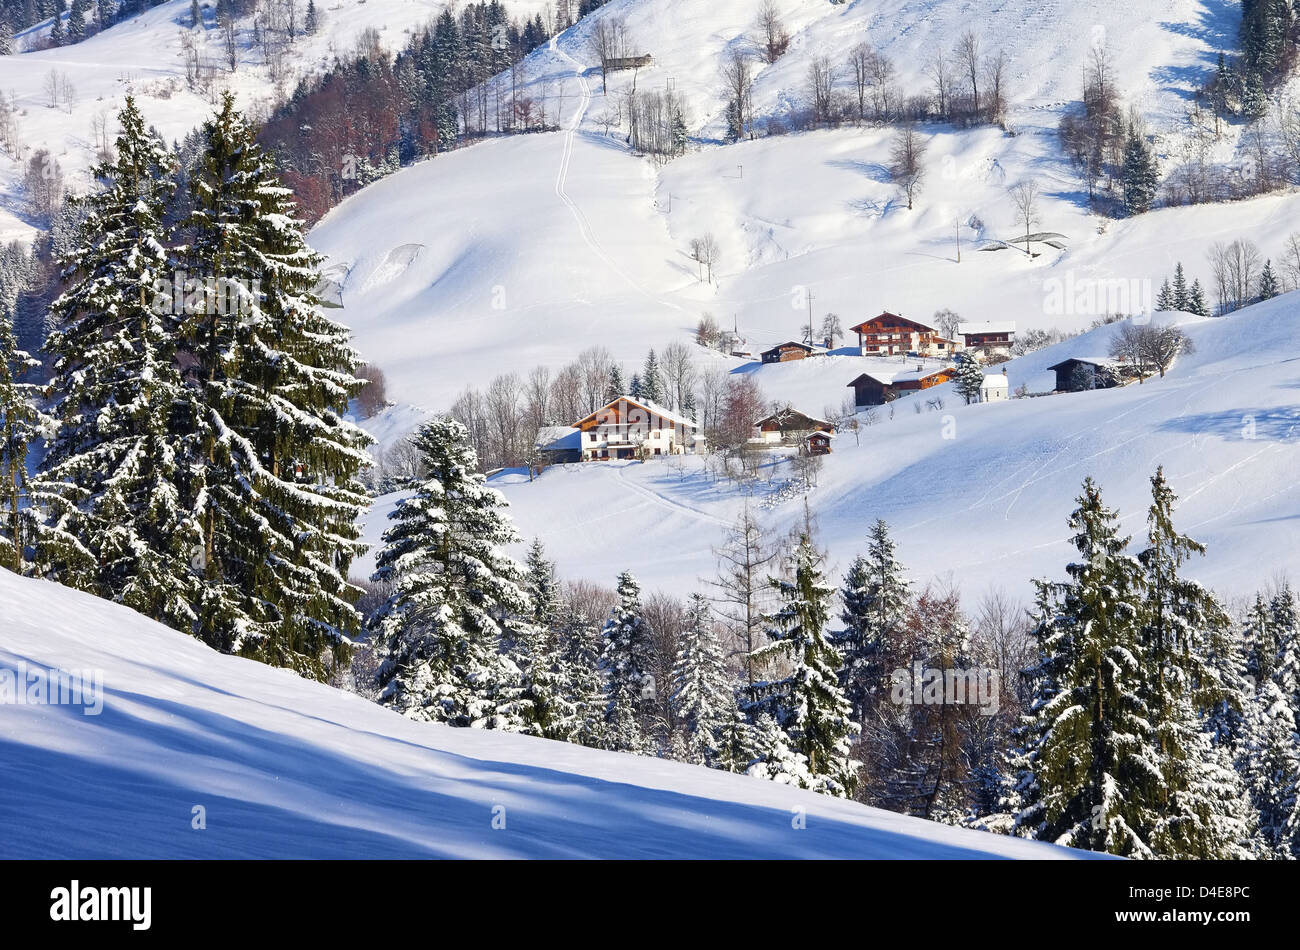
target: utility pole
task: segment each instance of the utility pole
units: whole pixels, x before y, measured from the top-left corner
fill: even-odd
[[[808,293],[808,343],[810,347],[814,344],[813,328],[813,295],[810,290]]]
[[[960,218],[955,222],[956,243],[957,263],[961,262],[960,228]]]

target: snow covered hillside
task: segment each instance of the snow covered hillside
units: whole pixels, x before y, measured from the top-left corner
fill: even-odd
[[[1150,310],[1155,290],[1179,260],[1208,286],[1207,250],[1213,242],[1248,235],[1268,257],[1277,257],[1296,219],[1299,196],[1290,193],[1226,205],[1164,208],[1134,219],[1108,221],[1091,213],[1076,173],[1063,158],[1054,126],[1077,92],[1090,43],[1105,36],[1129,96],[1161,130],[1159,149],[1173,155],[1188,88],[1235,29],[1234,12],[1193,2],[1154,2],[1135,15],[1131,4],[1006,4],[981,13],[981,24],[1019,23],[1006,48],[1014,63],[1010,135],[996,128],[922,127],[927,173],[912,211],[888,176],[892,130],[855,128],[776,136],[719,148],[707,114],[720,103],[718,69],[727,48],[752,41],[752,3],[684,4],[617,0],[531,56],[525,65],[534,95],[546,94],[565,131],[492,142],[399,173],[345,201],[314,229],[311,241],[329,257],[339,296],[363,354],[387,372],[392,398],[428,410],[444,408],[466,384],[482,385],[496,373],[559,365],[588,345],[603,345],[630,368],[651,347],[684,337],[706,310],[727,328],[735,324],[754,351],[799,334],[811,295],[815,321],[834,311],[846,327],[884,309],[924,319],[946,306],[969,320],[1016,320],[1018,327],[1082,328],[1106,313]],[[783,3],[793,35],[790,53],[757,74],[755,111],[776,114],[805,95],[803,74],[813,53],[840,55],[865,36],[880,45],[920,82],[921,49],[948,49],[971,20],[967,3],[809,3]],[[658,89],[670,80],[694,110],[700,147],[663,167],[631,155],[620,134],[607,135],[600,116],[619,109],[624,88]],[[624,21],[633,51],[650,50],[656,65],[637,72],[613,72],[605,95],[588,39],[600,18]],[[1059,247],[1034,243],[1035,257],[999,244],[1019,234],[1007,189],[1031,177],[1042,187],[1037,229],[1060,234]],[[712,284],[701,281],[689,244],[709,232],[721,246]],[[1052,308],[1053,286],[1100,288],[1096,304]],[[1013,32],[987,28],[988,42]]]
[[[811,59],[823,55],[842,65],[855,44],[866,41],[895,63],[898,86],[908,94],[928,87],[927,70],[936,53],[949,54],[962,33],[973,29],[985,51],[1004,48],[1011,62],[1012,125],[1056,124],[1052,111],[1078,97],[1082,72],[1092,46],[1100,42],[1109,48],[1121,94],[1159,122],[1172,122],[1182,114],[1189,91],[1201,81],[1200,71],[1212,68],[1219,49],[1232,49],[1240,16],[1238,4],[1192,0],[1090,0],[1084,4],[1054,0],[854,0],[836,5],[823,0],[778,0],[776,5],[790,38],[789,52],[769,66],[759,65],[754,94],[756,115],[782,115],[803,92]],[[592,63],[588,40],[599,18],[622,22],[630,54],[650,53],[654,66],[639,71],[634,81],[647,87],[662,87],[669,78],[692,106],[694,127],[707,135],[719,137],[725,127],[718,92],[720,64],[731,49],[755,45],[757,3],[752,0],[615,0],[561,38],[559,58],[538,54],[537,76],[562,75],[565,54]],[[611,83],[611,92],[634,80],[630,74]]]
[[[842,570],[864,544],[865,531],[877,517],[890,522],[901,556],[919,582],[950,572],[969,598],[997,586],[1027,597],[1034,576],[1059,576],[1073,552],[1065,523],[1082,479],[1091,474],[1124,517],[1123,528],[1138,536],[1144,531],[1151,473],[1161,464],[1181,501],[1178,526],[1209,545],[1209,554],[1188,565],[1191,575],[1229,595],[1249,594],[1279,571],[1300,574],[1300,487],[1293,476],[1300,459],[1300,294],[1291,293],[1221,319],[1184,319],[1197,353],[1180,358],[1167,377],[1113,389],[966,406],[948,384],[900,400],[855,436],[842,430],[808,498],[833,570]],[[762,482],[748,499],[730,483],[710,478],[697,458],[680,465],[663,461],[553,466],[531,483],[524,474],[506,473],[492,480],[512,502],[512,515],[525,534],[541,536],[564,575],[611,581],[616,570],[631,569],[648,587],[691,588],[716,570],[712,550],[746,501],[775,530],[789,529],[804,516],[800,494],[776,499]],[[1114,326],[1108,326],[1006,364],[1011,387],[1052,388],[1047,366],[1071,356],[1105,355]],[[832,393],[851,378],[853,358],[832,357],[763,368],[783,377],[787,393]],[[392,500],[384,498],[372,513],[367,538],[376,542]],[[793,477],[788,462],[763,473],[772,483]],[[924,409],[930,399],[942,399],[943,409]]]
[[[546,740],[412,722],[365,700],[260,664],[215,653],[195,640],[84,594],[0,571],[0,684],[19,671],[34,682],[53,671],[93,671],[102,678],[102,707],[12,704],[12,693],[0,700],[0,858],[319,857],[603,857],[636,858],[851,857],[862,858],[1074,858],[1094,855],[921,821],[761,780],[660,760],[592,750]],[[798,809],[806,816],[806,828],[791,827]]]
[[[215,20],[215,1],[203,0],[204,25],[191,28],[191,0],[169,0],[81,42],[60,48],[23,53],[33,39],[48,33],[49,22],[21,33],[14,41],[15,55],[0,56],[0,88],[16,107],[18,136],[28,155],[47,148],[75,190],[84,191],[88,184],[85,175],[95,153],[94,123],[107,118],[111,141],[114,119],[126,95],[134,95],[149,120],[169,142],[180,139],[207,116],[222,89],[234,90],[242,107],[263,111],[292,89],[299,76],[326,69],[336,58],[352,53],[363,30],[374,29],[385,49],[396,50],[405,45],[412,30],[434,19],[447,4],[441,0],[326,0],[318,5],[322,24],[314,35],[300,34],[287,52],[281,74],[272,70],[253,41],[253,15],[237,22],[237,66],[233,73],[226,68],[222,33]],[[23,161],[0,153],[0,240],[29,237],[33,228],[23,218],[21,184]],[[186,43],[193,44],[197,61],[213,78],[207,94],[187,84]],[[550,7],[550,0],[501,0],[512,16],[531,16]],[[51,96],[48,84],[53,73],[60,88],[65,80],[70,93]]]

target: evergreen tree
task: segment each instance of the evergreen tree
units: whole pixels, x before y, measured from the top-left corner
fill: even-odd
[[[736,704],[722,649],[714,630],[711,608],[704,595],[697,593],[691,597],[688,613],[688,627],[680,634],[681,645],[673,666],[671,703],[685,730],[689,761],[716,767],[722,754],[721,745],[722,732],[733,717]]]
[[[83,200],[86,215],[64,265],[65,290],[50,306],[52,329],[45,347],[54,358],[51,390],[61,425],[46,454],[32,492],[47,513],[36,556],[44,573],[66,584],[124,604],[149,617],[191,634],[194,628],[194,577],[190,563],[197,530],[185,511],[185,475],[180,464],[187,442],[173,430],[184,430],[193,414],[192,401],[176,367],[174,340],[178,320],[168,297],[159,302],[157,291],[169,278],[164,208],[171,192],[164,145],[148,134],[133,98],[128,97],[120,115],[115,161],[95,166],[94,175],[107,186]]]
[[[818,779],[809,771],[807,757],[795,747],[790,738],[772,713],[765,711],[759,713],[752,729],[752,741],[756,758],[746,771],[749,775],[800,788],[817,787]]]
[[[599,664],[605,678],[605,747],[617,751],[648,753],[652,750],[652,742],[646,731],[653,717],[654,685],[651,673],[653,648],[650,628],[643,615],[639,586],[632,574],[625,572],[619,575],[617,587],[618,601],[604,627],[604,646]]]
[[[85,38],[86,32],[85,14],[89,0],[72,0],[68,21],[67,30],[69,42],[75,43]]]
[[[635,399],[641,399],[645,398],[644,393],[644,388],[639,374],[633,374],[628,389],[628,394]]]
[[[1271,260],[1267,260],[1258,280],[1258,291],[1259,299],[1266,300],[1275,297],[1280,293],[1279,284],[1271,264]]]
[[[1124,150],[1122,177],[1123,200],[1126,212],[1131,216],[1141,214],[1150,209],[1155,199],[1159,182],[1158,166],[1151,148],[1137,128],[1133,127],[1129,131]]]
[[[790,671],[780,680],[756,685],[756,712],[769,713],[789,739],[790,748],[806,760],[809,779],[805,786],[839,797],[851,796],[857,784],[857,767],[849,757],[852,742],[860,730],[853,718],[853,710],[838,682],[838,672],[844,662],[836,648],[829,642],[826,631],[833,588],[824,583],[818,554],[807,531],[802,533],[788,563],[790,578],[770,581],[780,599],[780,608],[768,617],[770,642],[755,653],[759,662],[773,662]]]
[[[674,110],[671,127],[672,155],[679,156],[685,154],[688,145],[689,135],[685,120],[681,108]]]
[[[1195,279],[1192,284],[1188,295],[1187,312],[1204,317],[1209,317],[1209,311],[1199,279]]]
[[[1174,293],[1167,278],[1163,283],[1155,301],[1155,309],[1158,311],[1168,311],[1176,309],[1175,298]]]
[[[202,25],[203,21],[202,10],[199,0],[192,0],[190,10],[191,29],[197,29]]]
[[[288,190],[280,184],[251,127],[236,110],[228,93],[217,115],[202,125],[203,152],[189,187],[194,207],[185,228],[192,237],[183,254],[187,271],[204,276],[217,295],[187,314],[182,329],[191,383],[201,393],[200,458],[193,517],[201,525],[205,585],[200,634],[211,644],[316,676],[326,675],[321,656],[331,648],[341,659],[346,635],[361,625],[353,604],[359,592],[345,580],[352,558],[363,549],[356,522],[369,503],[356,476],[367,460],[368,435],[344,419],[350,399],[365,385],[353,375],[357,360],[345,328],[325,317],[315,292],[322,257],[308,246]]]
[[[743,773],[749,770],[759,758],[757,742],[753,725],[747,719],[733,691],[729,697],[725,716],[718,734],[715,767],[732,773]]]
[[[1229,97],[1234,85],[1233,76],[1228,66],[1224,52],[1220,50],[1217,57],[1215,78],[1212,86],[1211,99],[1216,117],[1226,117],[1229,111]]]
[[[371,620],[373,632],[382,637],[386,654],[378,675],[382,701],[410,718],[486,728],[516,728],[520,725],[504,707],[515,698],[512,667],[502,662],[498,650],[506,625],[531,611],[523,568],[506,554],[504,548],[521,540],[505,512],[506,502],[499,492],[487,486],[464,425],[449,418],[437,418],[421,426],[411,441],[422,457],[424,474],[411,496],[401,500],[392,513],[372,580],[392,586],[392,594]]]
[[[1269,678],[1261,684],[1257,693],[1248,704],[1239,756],[1239,765],[1258,817],[1256,848],[1259,857],[1273,859],[1300,859],[1300,748],[1297,743],[1297,724],[1292,707],[1276,682]]]
[[[39,366],[39,362],[18,348],[8,308],[0,300],[0,566],[21,573],[23,569],[28,543],[23,503],[30,494],[27,467],[29,449],[46,418],[37,410],[38,386],[21,381],[26,372]]]
[[[955,387],[967,405],[978,401],[984,378],[983,371],[973,352],[962,352],[957,355],[955,383]]]
[[[57,10],[53,14],[53,18],[49,37],[51,45],[55,47],[60,47],[66,44],[67,40],[67,36],[64,25],[61,11]]]
[[[1230,761],[1202,729],[1202,715],[1225,697],[1225,689],[1203,657],[1215,633],[1229,628],[1228,616],[1214,596],[1199,584],[1181,576],[1180,569],[1191,556],[1206,551],[1202,544],[1176,531],[1172,518],[1175,497],[1160,467],[1151,480],[1153,501],[1148,515],[1148,546],[1137,556],[1145,575],[1144,614],[1140,630],[1141,668],[1144,673],[1142,693],[1151,724],[1162,778],[1153,785],[1152,806],[1158,817],[1148,840],[1157,855],[1169,858],[1225,859],[1245,856],[1240,843],[1248,837],[1249,813],[1244,791]]]
[[[664,388],[661,376],[658,359],[655,352],[652,348],[648,354],[640,377],[641,393],[641,399],[660,404],[664,402]]]
[[[541,542],[535,539],[529,549],[525,563],[524,589],[528,596],[530,612],[512,633],[514,640],[510,655],[519,670],[520,683],[518,713],[524,722],[522,732],[547,738],[566,741],[578,727],[577,719],[578,707],[567,695],[570,677],[562,656],[557,634],[559,600],[553,564],[547,560]]]
[[[609,380],[606,388],[605,397],[606,403],[611,402],[620,397],[631,394],[626,389],[621,369],[616,362],[611,368]]]
[[[726,106],[726,140],[731,143],[738,141],[743,136],[743,130],[740,107],[735,99],[729,99]]]
[[[1257,687],[1276,673],[1281,650],[1276,628],[1267,604],[1261,594],[1257,594],[1254,604],[1247,615],[1244,639],[1246,646],[1245,673]]]
[[[308,0],[305,17],[304,30],[307,35],[313,35],[317,32],[319,25],[318,13],[313,0]]]
[[[895,556],[895,545],[883,520],[877,520],[869,534],[867,556],[856,556],[845,576],[841,594],[845,606],[841,615],[844,628],[832,635],[832,642],[841,654],[843,663],[838,681],[852,707],[854,722],[862,723],[867,713],[888,688],[888,678],[896,642],[900,636],[911,597],[910,584],[903,576],[903,568]]]
[[[1069,522],[1080,559],[1066,567],[1071,580],[1061,583],[1038,582],[1037,621],[1033,634],[1041,656],[1028,673],[1035,690],[1031,704],[1016,733],[1021,743],[1014,762],[1019,772],[1015,788],[1017,833],[1074,847],[1138,857],[1154,856],[1141,833],[1155,823],[1148,801],[1150,786],[1161,781],[1157,753],[1151,742],[1147,711],[1141,696],[1139,626],[1142,616],[1142,566],[1125,551],[1129,539],[1118,536],[1117,513],[1104,505],[1097,485],[1088,477]]]
[[[1243,115],[1249,119],[1258,119],[1266,115],[1268,110],[1268,100],[1263,76],[1255,69],[1247,69],[1243,77],[1241,110]]]
[[[559,593],[554,564],[546,558],[544,547],[540,539],[535,537],[528,550],[525,561],[525,587],[531,608],[528,621],[537,627],[550,630],[557,627],[559,616]]]
[[[1183,266],[1180,261],[1176,264],[1172,288],[1173,296],[1173,309],[1184,312],[1188,312],[1191,301]]]
[[[568,734],[568,741],[594,748],[603,748],[605,740],[605,694],[603,678],[600,668],[600,659],[603,648],[602,628],[579,610],[567,604],[562,610],[560,623],[561,661],[565,676],[564,697],[573,704],[573,725]]]

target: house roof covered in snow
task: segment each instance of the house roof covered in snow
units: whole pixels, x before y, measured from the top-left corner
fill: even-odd
[[[1055,370],[1071,363],[1082,363],[1105,368],[1114,368],[1122,365],[1122,361],[1109,357],[1087,356],[1073,356],[1047,367],[1048,370]]]
[[[864,377],[871,379],[882,385],[891,385],[903,382],[919,380],[947,371],[951,372],[951,366],[925,366],[896,371],[886,370],[872,370],[861,374],[847,385],[851,386]]]
[[[986,321],[982,322],[962,322],[958,324],[957,333],[962,336],[984,334],[993,334],[1014,333],[1016,326],[1015,321]]]
[[[912,325],[923,331],[936,332],[937,328],[926,322],[915,318],[907,317],[888,311],[884,311],[879,314],[864,321],[850,328],[850,332],[858,332],[873,322],[882,319],[891,322],[898,322]]]
[[[636,398],[629,395],[624,395],[610,401],[599,409],[577,421],[573,426],[576,428],[587,422],[595,420],[612,406],[621,401],[625,401],[630,404],[638,407],[653,415],[659,416],[669,423],[682,425],[687,428],[692,429],[698,428],[696,423],[680,414],[649,400]]]
[[[993,389],[1002,388],[1008,388],[1009,384],[1007,376],[1001,373],[990,374],[985,376],[981,384],[981,388]]]
[[[581,431],[573,427],[567,426],[548,426],[539,429],[535,442],[535,447],[540,450],[557,451],[581,448]]]

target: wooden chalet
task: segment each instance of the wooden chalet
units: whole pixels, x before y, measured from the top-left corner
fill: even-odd
[[[807,435],[803,440],[802,451],[809,456],[820,456],[830,454],[832,450],[832,441],[835,437],[834,432],[816,431]]]
[[[759,433],[758,440],[767,443],[775,443],[800,440],[813,431],[834,432],[834,425],[824,420],[809,416],[791,407],[785,407],[758,421],[755,425]]]
[[[1009,357],[1015,337],[1015,321],[986,321],[984,322],[967,322],[959,323],[957,333],[966,351],[973,351],[986,360],[992,357]]]
[[[955,368],[948,366],[933,368],[919,366],[915,369],[896,373],[877,371],[863,373],[846,385],[854,389],[856,407],[881,405],[910,392],[924,390],[949,381],[955,376]]]
[[[915,355],[948,357],[960,347],[955,341],[945,339],[938,329],[921,321],[911,319],[886,311],[851,328],[858,336],[860,354],[864,356]]]
[[[763,363],[777,363],[803,359],[813,353],[813,348],[807,344],[793,341],[787,341],[762,352],[760,356]]]
[[[621,459],[643,459],[652,457],[682,454],[695,446],[696,423],[684,416],[649,401],[626,396],[620,396],[572,425],[580,434],[580,456],[582,461]]]
[[[1072,392],[1095,389],[1111,388],[1120,384],[1122,372],[1122,364],[1115,359],[1102,357],[1074,357],[1048,367],[1056,376],[1055,392]]]

